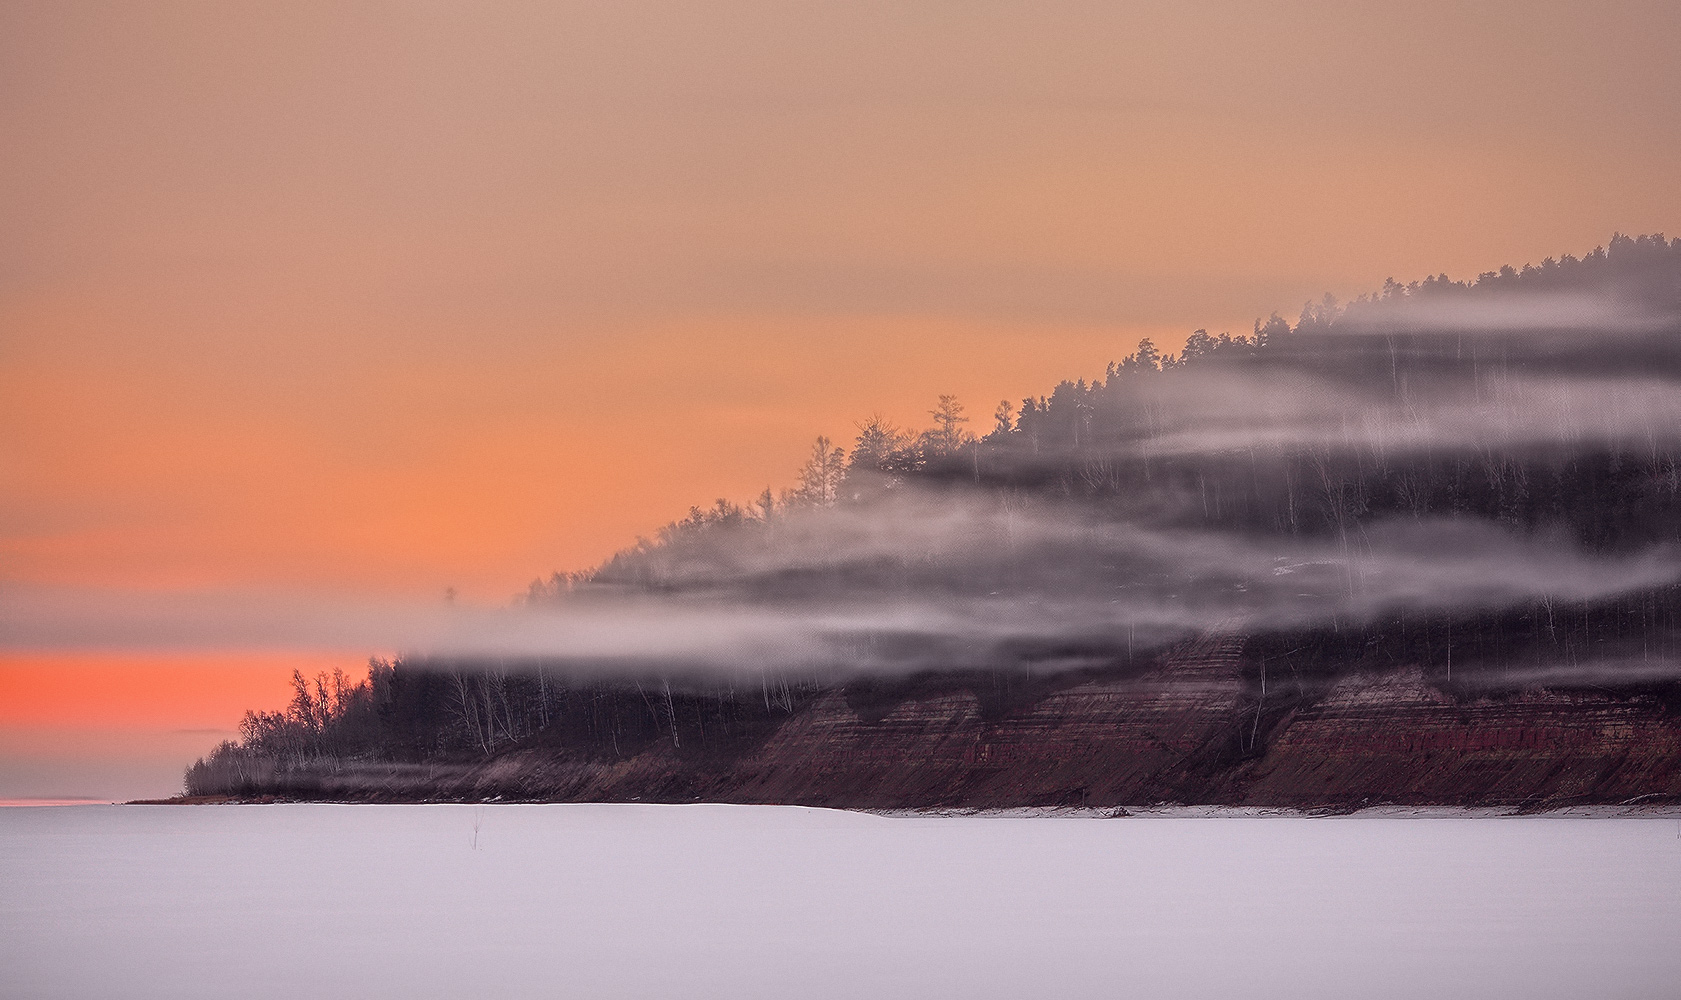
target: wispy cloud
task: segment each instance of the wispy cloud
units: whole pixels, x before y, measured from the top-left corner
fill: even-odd
[[[15,591],[6,605],[5,640],[12,647],[359,647],[462,662],[541,661],[583,672],[873,673],[945,668],[1056,667],[1112,660],[1121,650],[1145,651],[1187,635],[1356,625],[1396,614],[1469,613],[1543,600],[1586,602],[1681,580],[1681,556],[1665,547],[1617,557],[1596,557],[1558,539],[1528,539],[1476,520],[1393,521],[1371,526],[1347,541],[1291,539],[1108,522],[1058,506],[971,495],[913,495],[863,507],[790,516],[775,527],[720,531],[655,554],[646,586],[588,584],[550,605],[485,609],[303,596],[213,594],[146,597]]]

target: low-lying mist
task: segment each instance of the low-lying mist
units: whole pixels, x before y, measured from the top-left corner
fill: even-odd
[[[488,609],[327,596],[213,595],[170,599],[12,591],[5,603],[5,641],[14,647],[87,645],[364,647],[457,667],[538,665],[588,676],[881,675],[937,670],[1037,670],[1116,663],[1192,637],[1381,631],[1406,620],[1500,623],[1515,647],[1550,641],[1559,655],[1532,657],[1535,676],[1667,676],[1681,582],[1681,240],[1617,238],[1607,250],[1460,283],[1436,277],[1348,304],[1311,303],[1294,326],[1275,317],[1244,337],[1193,335],[1181,353],[1165,356],[1146,340],[1096,381],[1063,382],[1050,396],[1000,404],[990,430],[945,396],[922,433],[867,420],[849,448],[820,439],[795,488],[741,506],[722,499],[587,573],[554,577],[511,607]],[[1561,614],[1627,601],[1611,634],[1585,613],[1576,639],[1559,639]],[[1622,654],[1643,641],[1638,670]]]

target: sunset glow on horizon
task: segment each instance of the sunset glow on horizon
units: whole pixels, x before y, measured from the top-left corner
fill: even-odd
[[[1443,272],[1455,277],[1594,249],[1616,233],[1680,232],[1681,92],[1673,65],[1681,24],[1673,3],[1410,4],[1407,13],[1329,3],[872,5],[16,3],[0,8],[0,310],[0,629],[29,601],[284,594],[494,607],[551,572],[585,570],[690,509],[789,485],[819,433],[846,447],[871,413],[922,429],[939,394],[955,393],[983,432],[998,401],[1047,394],[1061,379],[1096,378],[1146,336],[1172,347],[1197,328],[1246,334],[1255,319]],[[215,649],[0,636],[0,797],[170,795],[182,765],[232,732],[244,710],[283,706],[293,670],[361,672],[373,650],[299,641]]]

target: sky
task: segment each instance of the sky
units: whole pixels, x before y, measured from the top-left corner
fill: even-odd
[[[982,421],[996,404],[1100,373],[1146,335],[1171,345],[1195,328],[1246,332],[1255,318],[1444,271],[1455,277],[1594,248],[1615,233],[1681,232],[1673,165],[1681,159],[1681,7],[1653,3],[1108,3],[94,4],[11,0],[0,9],[0,395],[0,629],[41,593],[136,604],[195,593],[331,600],[501,603],[540,574],[583,569],[698,504],[789,483],[817,433],[845,442],[871,412],[921,427],[938,393],[956,393]],[[27,642],[0,635],[0,797],[168,794],[184,762],[228,735],[244,708],[282,705],[291,668],[355,670],[373,650],[346,644],[229,643],[225,648],[43,641],[36,627]]]

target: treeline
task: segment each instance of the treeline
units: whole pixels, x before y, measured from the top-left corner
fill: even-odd
[[[480,760],[512,747],[549,747],[588,759],[623,760],[656,743],[669,744],[678,755],[689,757],[732,753],[762,737],[821,692],[820,684],[804,679],[761,673],[755,683],[678,684],[655,677],[592,680],[536,662],[517,662],[493,668],[483,663],[373,658],[365,678],[351,684],[340,670],[307,678],[294,671],[294,700],[278,712],[246,712],[238,741],[225,741],[185,772],[185,792],[191,796],[271,794],[287,785],[288,775],[308,775],[374,761],[399,765]]]
[[[247,713],[238,742],[227,740],[185,772],[188,796],[318,796],[336,774],[363,785],[359,797],[379,799],[378,775],[390,774],[398,799],[404,782],[474,764],[511,750],[546,751],[552,759],[610,765],[654,749],[679,761],[708,766],[743,757],[820,698],[839,692],[850,710],[866,720],[882,719],[906,699],[958,693],[975,698],[983,718],[999,719],[1060,687],[1095,675],[1144,667],[1119,642],[1107,650],[1115,666],[1033,675],[1010,669],[853,678],[837,683],[765,673],[753,679],[679,682],[652,674],[593,680],[534,660],[494,669],[481,662],[371,660],[367,679],[340,687],[328,676],[294,682],[307,693],[282,712]],[[1354,627],[1295,629],[1246,637],[1243,668],[1257,709],[1275,714],[1310,703],[1343,673],[1422,666],[1425,680],[1452,696],[1466,699],[1509,698],[1534,685],[1654,701],[1681,715],[1681,686],[1666,674],[1640,674],[1641,663],[1674,662],[1681,651],[1681,592],[1667,587],[1593,602],[1536,602],[1478,615],[1406,614]]]
[[[1404,285],[1390,280],[1382,290],[1342,306],[1329,296],[1306,304],[1294,324],[1275,314],[1242,335],[1195,330],[1179,352],[1164,352],[1147,338],[1097,378],[1061,381],[1049,394],[998,402],[989,424],[980,424],[954,396],[940,395],[925,429],[902,428],[877,415],[860,422],[849,448],[819,436],[792,487],[742,504],[720,497],[588,571],[534,580],[524,598],[535,603],[556,599],[583,583],[646,586],[659,583],[658,563],[691,541],[772,526],[781,515],[838,505],[865,505],[900,487],[981,489],[1084,504],[1117,519],[1295,537],[1346,537],[1366,523],[1391,517],[1461,516],[1491,519],[1520,531],[1560,529],[1591,550],[1604,551],[1681,539],[1681,430],[1655,415],[1640,440],[1504,445],[1495,439],[1385,449],[1380,443],[1306,441],[1266,448],[1158,449],[1163,433],[1196,428],[1197,413],[1163,405],[1206,373],[1247,373],[1255,382],[1302,373],[1365,395],[1375,404],[1401,406],[1444,386],[1469,393],[1464,383],[1492,371],[1585,372],[1607,378],[1681,377],[1681,238],[1617,236],[1590,254],[1484,273],[1468,282],[1440,275]],[[1653,309],[1672,309],[1664,337],[1607,342],[1603,332],[1581,331],[1562,347],[1547,342],[1545,356],[1526,357],[1535,339],[1525,330],[1509,336],[1421,326],[1408,310],[1418,303],[1505,301],[1510,295],[1587,292]],[[1399,317],[1404,331],[1378,338],[1344,331],[1369,327],[1386,316]]]

